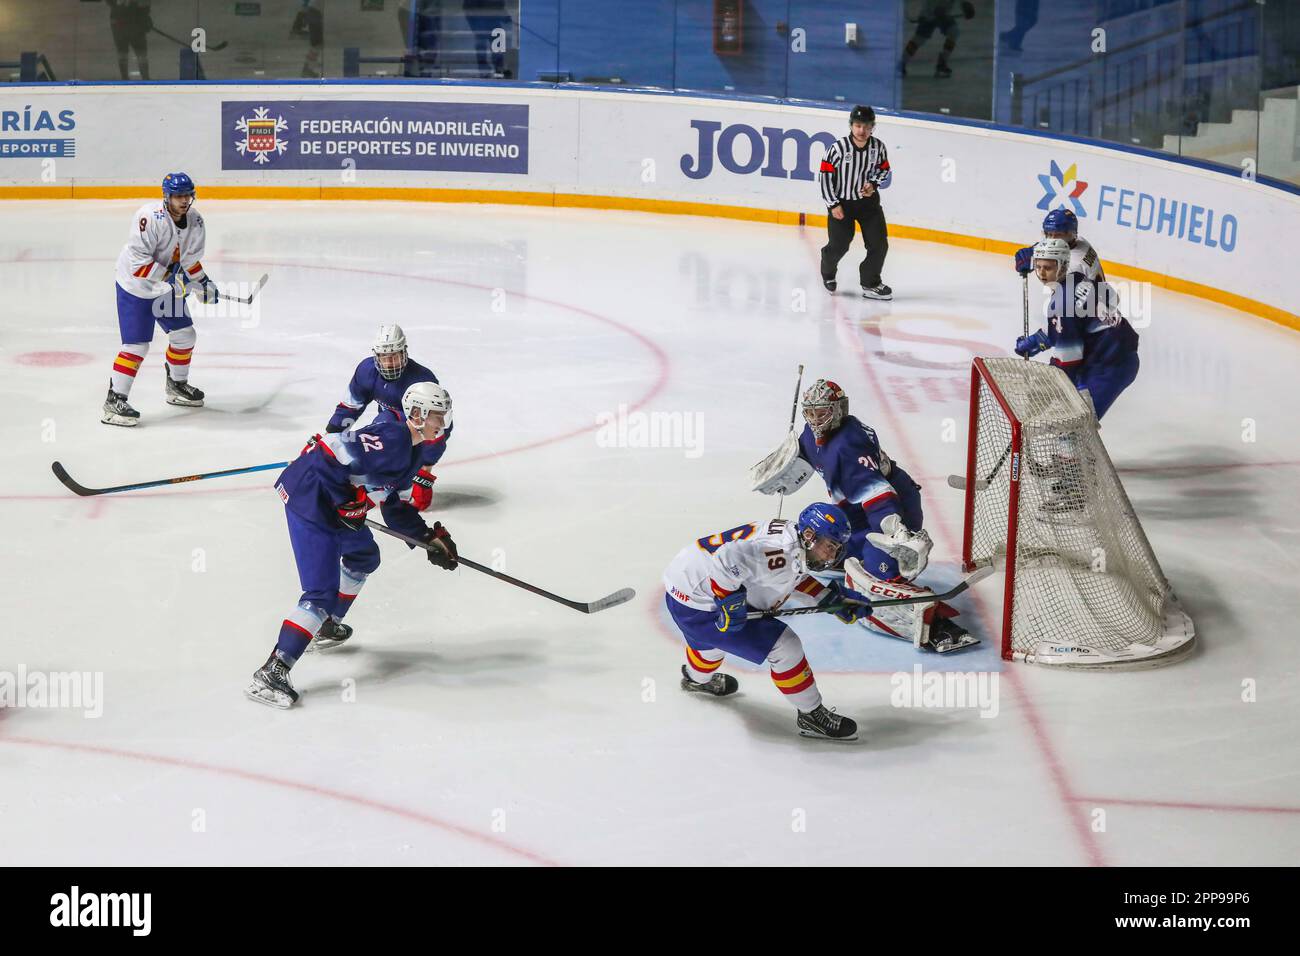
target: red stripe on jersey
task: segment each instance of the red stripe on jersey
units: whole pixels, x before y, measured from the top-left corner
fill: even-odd
[[[861,506],[864,509],[868,509],[881,500],[891,497],[897,497],[896,491],[891,490],[886,492],[885,492],[863,502]]]
[[[734,593],[723,588],[710,578],[711,588],[715,597],[722,598]]]
[[[195,275],[202,271],[201,263],[196,261],[196,262],[192,267],[187,270],[188,274]]]
[[[820,172],[828,173],[836,171],[836,166],[823,158],[820,165]]]

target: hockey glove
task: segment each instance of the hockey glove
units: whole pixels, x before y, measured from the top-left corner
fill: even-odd
[[[436,566],[448,570],[453,570],[457,568],[458,556],[456,546],[447,529],[439,522],[435,522],[434,526],[425,535],[423,540],[431,546],[426,552],[429,561]]]
[[[976,14],[976,11],[973,3],[968,0],[964,0],[961,4],[961,8],[965,19],[969,20],[974,18]]]
[[[341,526],[350,530],[357,531],[364,527],[367,513],[375,507],[375,502],[370,499],[365,489],[360,487],[355,487],[353,498],[337,506],[336,511],[337,519]]]
[[[743,630],[746,624],[747,602],[747,593],[743,587],[723,597],[718,598],[718,607],[716,613],[715,627],[720,633],[733,634]]]
[[[1015,269],[1021,276],[1026,276],[1033,271],[1032,259],[1033,253],[1033,246],[1028,247],[1024,247],[1016,251],[1015,256]]]
[[[200,302],[205,305],[216,305],[219,301],[219,291],[217,285],[209,278],[205,278],[202,283],[193,289],[197,294]]]
[[[426,468],[421,468],[413,478],[410,501],[411,505],[421,512],[428,510],[431,505],[433,488],[436,477]]]
[[[1031,335],[1018,337],[1016,341],[1014,351],[1019,355],[1025,358],[1033,357],[1050,347],[1046,332],[1039,330]]]
[[[833,612],[833,616],[845,624],[854,624],[871,615],[871,605],[867,596],[847,588],[838,582],[832,582],[830,588],[831,594],[825,604],[837,604],[842,603],[847,605],[840,610]]]

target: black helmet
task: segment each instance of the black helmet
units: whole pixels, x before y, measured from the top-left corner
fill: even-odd
[[[859,105],[854,107],[851,112],[849,120],[851,124],[855,122],[861,122],[867,124],[874,124],[876,119],[874,111],[871,106]]]

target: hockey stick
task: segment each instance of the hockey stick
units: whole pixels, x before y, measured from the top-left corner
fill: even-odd
[[[207,479],[287,467],[290,462],[279,462],[260,465],[156,480],[102,488],[88,488],[75,481],[60,462],[56,461],[51,467],[54,474],[62,484],[79,496],[93,496],[130,491]]]
[[[247,297],[240,297],[219,292],[218,293],[219,298],[234,301],[243,304],[251,304],[254,298],[267,282],[269,278],[269,274],[263,274]]]
[[[984,479],[975,479],[975,491],[985,490],[997,475],[1010,454],[1012,442],[1008,443],[1002,454],[993,468]],[[1023,336],[1028,338],[1029,332],[1028,283],[1028,273],[1022,275],[1022,320]],[[966,480],[964,476],[950,475],[947,480],[949,486],[955,489],[962,490],[966,489]],[[1029,356],[1021,356],[1029,362]]]
[[[797,415],[804,364],[798,365],[798,374],[796,388],[792,405],[792,409],[789,430],[793,432]],[[781,517],[783,509],[784,495],[782,494],[779,499],[777,519]]]
[[[974,584],[982,580],[994,572],[995,568],[992,562],[979,567],[968,575],[958,584],[947,592],[907,598],[887,599],[867,602],[847,601],[818,606],[804,607],[771,611],[751,611],[746,614],[746,620],[756,620],[768,618],[798,616],[819,613],[833,613],[844,609],[868,607],[872,609],[886,607],[949,600],[961,594]]]
[[[181,40],[159,29],[155,26],[150,26],[152,31],[180,46],[192,49],[192,44]],[[194,52],[217,52],[227,47],[229,41],[223,41],[216,44],[207,45],[204,50]]]
[[[605,610],[627,602],[635,597],[635,591],[630,588],[621,589],[593,602],[579,602],[565,598],[478,563],[458,554],[457,563],[471,568],[583,613],[590,614]],[[433,548],[430,544],[407,536],[371,519],[364,519],[367,526],[398,539],[414,547],[418,547],[427,551]]]

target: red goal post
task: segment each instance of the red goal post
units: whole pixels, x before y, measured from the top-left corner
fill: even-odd
[[[1005,660],[1080,668],[1136,667],[1163,663],[1191,649],[1195,632],[1161,569],[1101,439],[1091,405],[1059,368],[1015,358],[976,358],[972,369],[962,558],[966,569],[1005,559],[1005,578],[1001,604],[1001,652]]]

